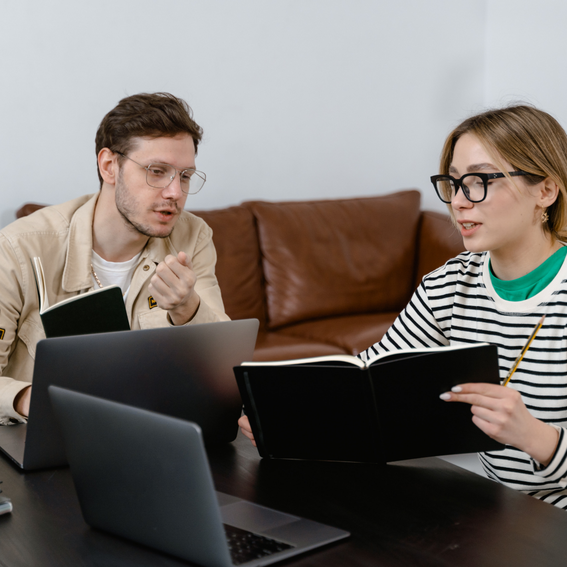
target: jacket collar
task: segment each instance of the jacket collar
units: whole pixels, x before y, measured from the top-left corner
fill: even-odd
[[[69,228],[68,245],[62,284],[63,288],[66,292],[75,292],[93,287],[91,276],[92,238],[92,228],[95,209],[99,194],[97,193],[76,211],[71,219]]]

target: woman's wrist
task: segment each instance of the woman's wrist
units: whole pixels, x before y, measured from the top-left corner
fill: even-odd
[[[556,452],[559,439],[559,433],[556,428],[552,426],[534,418],[536,425],[531,435],[527,446],[521,450],[523,450],[544,467],[548,466]]]

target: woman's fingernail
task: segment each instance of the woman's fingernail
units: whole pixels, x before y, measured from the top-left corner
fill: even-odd
[[[452,392],[456,392],[457,393],[462,391],[462,390],[461,386],[454,386],[451,390]]]
[[[440,395],[439,398],[443,400],[450,400],[451,398],[451,397],[450,393],[444,393]]]

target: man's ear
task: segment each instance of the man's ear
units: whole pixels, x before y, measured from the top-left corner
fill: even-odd
[[[118,177],[119,167],[117,159],[117,155],[108,148],[104,148],[100,150],[97,158],[100,175],[105,183],[109,185],[115,185],[116,181]]]

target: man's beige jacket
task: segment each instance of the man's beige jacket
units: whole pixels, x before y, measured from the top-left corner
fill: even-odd
[[[44,268],[49,304],[53,305],[65,299],[93,289],[91,269],[93,218],[98,194],[84,196],[57,206],[48,207],[15,222],[0,231],[0,424],[8,423],[12,419],[22,420],[13,407],[15,395],[32,381],[36,345],[45,335],[39,313],[39,300],[31,263],[33,257],[40,257]],[[167,255],[185,251],[192,262],[197,278],[195,289],[201,300],[198,310],[190,324],[229,320],[224,311],[220,290],[215,275],[216,253],[212,240],[212,231],[202,219],[184,211],[178,219],[169,238],[151,238],[142,252],[138,265],[134,273],[126,302],[126,309],[132,330],[170,326],[167,312],[156,306],[148,290],[148,286],[157,266]]]

